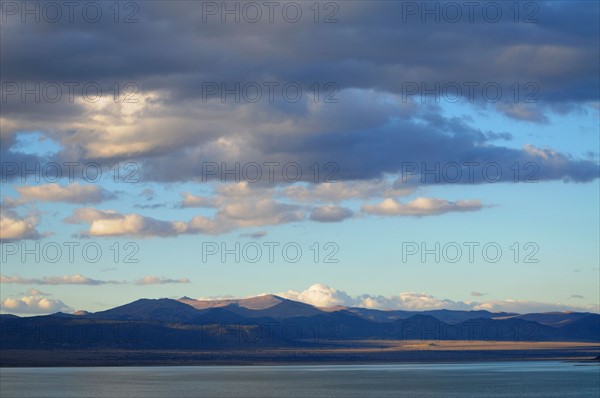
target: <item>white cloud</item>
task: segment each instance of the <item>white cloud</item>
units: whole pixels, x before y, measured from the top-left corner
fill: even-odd
[[[21,217],[12,211],[5,210],[3,209],[0,213],[0,241],[6,241],[30,239],[40,239],[43,235],[39,233],[36,227],[38,220],[36,216]]]
[[[2,301],[1,311],[16,314],[49,314],[59,312],[71,313],[75,310],[59,300],[50,299],[41,295],[31,295],[29,296],[24,296],[17,298],[8,298]]]
[[[388,198],[378,204],[372,205],[366,204],[362,206],[362,211],[368,214],[387,216],[422,216],[437,215],[452,212],[457,212],[476,211],[481,209],[483,204],[478,200],[461,200],[454,202],[441,199],[419,197],[405,204],[399,202],[392,198]]]
[[[298,301],[313,305],[320,307],[329,307],[338,305],[347,306],[351,306],[355,300],[344,292],[335,289],[323,284],[318,283],[313,285],[303,292],[299,292],[291,290],[282,293],[278,293],[277,295],[291,300]]]

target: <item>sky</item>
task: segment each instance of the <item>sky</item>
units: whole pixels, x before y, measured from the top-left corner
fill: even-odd
[[[384,309],[453,309],[528,312],[553,311],[600,311],[600,171],[600,4],[594,1],[480,2],[345,1],[289,2],[132,1],[128,2],[1,2],[0,13],[1,275],[0,312],[24,315],[104,310],[142,298],[192,298],[245,297],[270,293],[324,307],[342,305]]]

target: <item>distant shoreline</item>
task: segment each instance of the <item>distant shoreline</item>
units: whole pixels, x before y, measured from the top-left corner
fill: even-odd
[[[357,364],[498,362],[513,361],[569,361],[594,364],[600,363],[600,345],[595,343],[551,342],[536,343],[502,342],[423,342],[409,344],[405,341],[360,341],[351,346],[346,341],[341,348],[291,348],[200,350],[39,350],[6,349],[0,350],[0,367],[66,367],[79,366],[83,367],[144,366],[249,366],[272,365]]]

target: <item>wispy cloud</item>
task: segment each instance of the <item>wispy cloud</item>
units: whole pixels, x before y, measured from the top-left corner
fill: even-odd
[[[439,199],[419,197],[407,203],[403,204],[392,198],[385,199],[383,202],[374,205],[366,204],[362,206],[363,213],[385,216],[423,216],[438,215],[453,212],[464,212],[481,210],[483,207],[479,200],[462,200],[454,202]]]
[[[165,277],[149,275],[130,282],[128,281],[104,280],[90,278],[79,274],[73,275],[51,276],[46,276],[39,278],[25,278],[18,275],[10,276],[0,275],[0,283],[7,284],[38,285],[85,285],[94,286],[118,284],[131,284],[142,285],[167,284],[190,283],[189,278],[182,278],[176,279]]]
[[[137,285],[150,285],[161,284],[159,285],[166,284],[183,284],[190,283],[190,280],[187,278],[174,279],[156,276],[146,276],[133,282]]]
[[[481,297],[486,295],[487,293],[480,292],[476,291],[472,291],[470,294],[471,296],[476,297]]]
[[[322,207],[317,207],[312,210],[309,217],[311,220],[319,222],[339,222],[344,220],[353,216],[353,211],[347,208],[338,206],[320,206]]]
[[[19,193],[19,197],[15,201],[20,204],[33,201],[48,202],[61,202],[77,204],[93,204],[100,203],[104,201],[116,198],[116,195],[104,189],[97,185],[83,185],[76,182],[63,186],[54,183],[31,186],[16,186],[14,189]]]
[[[9,284],[43,285],[89,285],[93,286],[109,284],[119,284],[124,282],[116,281],[99,280],[87,277],[79,274],[73,275],[51,276],[46,276],[39,278],[25,278],[18,275],[10,276],[0,275],[0,283]]]

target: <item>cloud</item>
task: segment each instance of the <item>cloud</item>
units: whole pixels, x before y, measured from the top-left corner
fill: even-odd
[[[135,204],[134,206],[135,208],[144,209],[152,209],[165,208],[166,206],[166,204],[162,203],[159,203],[155,204],[151,204],[145,205]]]
[[[18,298],[8,298],[2,301],[1,310],[5,312],[16,314],[49,314],[59,312],[69,313],[74,312],[74,309],[59,300],[50,299],[39,295],[31,295],[27,296],[23,296]]]
[[[111,284],[123,284],[132,283],[138,285],[169,284],[190,283],[189,278],[182,278],[176,279],[151,275],[140,278],[131,282],[124,281],[100,280],[91,278],[78,274],[74,275],[52,276],[46,276],[39,278],[24,278],[18,275],[10,276],[0,275],[0,283],[7,284],[45,285],[80,285],[97,286]],[[45,294],[36,289],[30,289],[28,293],[31,295],[36,295],[41,296]],[[103,270],[114,270],[110,268]]]
[[[312,210],[309,217],[311,220],[319,222],[339,222],[344,220],[353,216],[352,210],[343,207],[335,206],[320,206],[322,207],[317,207]]]
[[[75,210],[71,216],[65,219],[65,222],[72,224],[77,224],[83,222],[87,223],[91,223],[98,219],[109,220],[119,219],[123,216],[116,211],[112,210],[99,210],[92,208],[80,208]]]
[[[241,200],[229,202],[218,210],[216,216],[212,219],[197,215],[188,221],[164,221],[136,214],[122,214],[113,210],[98,210],[91,208],[76,209],[71,216],[65,220],[69,223],[84,223],[89,224],[89,228],[81,233],[81,236],[107,237],[112,236],[127,236],[144,238],[151,237],[172,237],[187,234],[202,234],[215,235],[241,228],[256,227],[281,224],[304,220],[305,216],[304,211],[297,205],[280,203],[268,198],[261,198],[254,200]]]
[[[126,236],[144,238],[202,234],[209,235],[217,235],[241,229],[278,225],[304,221],[308,219],[318,222],[339,222],[354,216],[355,212],[347,207],[335,205],[318,206],[310,209],[303,204],[281,202],[274,199],[279,193],[288,194],[302,198],[306,192],[318,190],[301,187],[297,190],[288,190],[278,191],[272,187],[261,189],[245,182],[227,184],[217,187],[214,196],[196,196],[183,192],[184,199],[179,207],[217,207],[213,216],[195,216],[187,220],[161,220],[135,213],[124,214],[114,210],[100,210],[93,208],[76,208],[71,215],[64,220],[68,223],[86,223],[90,227],[79,234],[84,237]],[[362,205],[362,213],[370,215],[403,216],[423,216],[457,212],[475,211],[484,208],[478,200],[461,200],[454,202],[441,199],[425,198],[418,198],[404,204],[389,196],[377,205],[368,204]],[[354,195],[385,195],[398,191],[390,187],[391,183],[381,184],[372,184],[382,190],[349,189],[337,199],[350,198]],[[371,184],[350,184],[356,187],[360,185],[367,186]],[[327,197],[329,187],[322,194]],[[349,184],[340,184],[343,190]]]
[[[188,192],[182,193],[183,199],[181,203],[180,202],[180,207],[185,208],[192,208],[196,207],[203,208],[214,208],[219,206],[223,202],[219,198],[202,196],[196,196]]]
[[[139,197],[144,198],[144,199],[149,201],[154,199],[156,193],[153,189],[149,188],[146,188],[140,192]]]
[[[161,284],[159,285],[166,284],[181,284],[190,283],[190,280],[187,278],[173,279],[164,277],[152,276],[146,276],[133,282],[137,285],[150,285]]]
[[[250,232],[252,233],[246,233],[240,234],[240,237],[247,238],[258,239],[262,238],[268,234],[268,232],[264,230],[259,230],[261,231]]]
[[[392,198],[388,198],[378,204],[374,205],[365,204],[361,207],[363,212],[369,214],[385,216],[421,216],[438,215],[453,212],[459,212],[476,211],[481,210],[483,206],[479,200],[460,200],[455,202],[439,199],[419,197],[405,204],[400,203],[396,200]]]
[[[302,292],[291,290],[276,294],[282,297],[321,307],[341,306],[366,308],[384,310],[408,310],[419,311],[443,309],[456,310],[486,310],[492,312],[508,312],[521,313],[567,311],[591,311],[600,312],[600,306],[569,306],[558,303],[542,303],[533,301],[508,299],[485,302],[454,301],[449,299],[441,299],[426,293],[404,292],[394,295],[387,296],[366,294],[352,296],[345,292],[317,282]]]
[[[259,197],[268,197],[273,190],[273,188],[262,185],[252,184],[247,181],[242,181],[235,183],[223,183],[216,188],[217,195],[225,199],[249,199]]]
[[[505,103],[501,103],[496,105],[498,110],[508,116],[515,119],[533,122],[542,123],[548,123],[548,117],[544,114],[544,110],[540,107],[534,104]]]
[[[318,283],[312,285],[306,291],[299,292],[291,290],[281,293],[277,293],[277,295],[291,300],[298,301],[313,305],[320,307],[330,307],[339,305],[346,306],[350,306],[356,301],[344,292],[335,289],[323,284]]]
[[[37,240],[44,236],[37,230],[38,219],[35,216],[21,217],[14,212],[4,209],[0,213],[0,241],[11,241],[31,239]]]
[[[262,198],[253,201],[249,200],[239,201],[235,203],[230,203],[224,206],[217,214],[217,219],[221,218],[226,220],[238,227],[255,227],[269,225],[275,225],[297,221],[301,221],[305,218],[305,214],[298,205],[287,204],[278,202],[268,198]]]
[[[22,284],[45,285],[88,285],[93,286],[109,284],[118,284],[124,282],[99,280],[90,278],[79,274],[74,275],[52,276],[45,276],[41,278],[24,278],[18,275],[10,276],[0,275],[0,283],[9,284]]]
[[[503,311],[508,312],[523,313],[546,312],[574,311],[589,311],[600,312],[600,306],[574,306],[557,303],[544,303],[533,301],[510,299],[498,300],[473,305],[473,309],[478,310],[486,310],[492,312],[496,312]]]
[[[421,93],[438,84],[455,83],[463,87],[458,99],[480,110],[536,123],[543,122],[558,109],[579,108],[597,100],[599,60],[594,56],[599,45],[597,30],[598,4],[581,11],[564,3],[541,2],[539,24],[513,23],[508,3],[499,3],[503,17],[496,25],[480,19],[470,23],[464,15],[459,23],[421,23],[419,14],[398,25],[407,15],[395,2],[340,2],[339,16],[343,18],[345,29],[336,24],[316,24],[304,17],[298,24],[282,23],[231,24],[224,30],[219,16],[195,30],[203,15],[200,3],[170,5],[146,3],[134,36],[126,23],[115,26],[97,24],[92,32],[84,24],[61,21],[48,28],[43,21],[35,27],[10,17],[3,32],[3,79],[8,82],[70,82],[75,75],[78,81],[96,82],[108,93],[113,82],[135,81],[135,103],[114,100],[110,94],[93,103],[84,100],[79,86],[73,102],[65,94],[58,103],[23,101],[17,93],[3,103],[2,160],[31,166],[42,161],[96,161],[107,167],[118,161],[138,160],[146,181],[201,181],[204,162],[232,165],[267,161],[302,164],[304,182],[315,181],[311,166],[318,161],[320,181],[329,172],[322,167],[332,161],[340,168],[335,177],[341,181],[369,180],[400,172],[403,162],[439,163],[485,161],[508,167],[514,163],[539,162],[539,180],[591,181],[598,178],[597,161],[581,160],[564,153],[552,159],[544,159],[523,149],[503,147],[491,141],[495,132],[482,131],[463,117],[445,117],[437,104],[421,104]],[[227,84],[268,81],[285,82],[298,82],[306,94],[296,103],[265,100],[267,92],[258,103],[223,101],[219,94],[206,100],[203,85],[209,81]],[[10,151],[19,147],[14,137],[24,131],[37,131],[60,144],[60,153],[41,157]],[[317,81],[322,89],[327,82],[335,82],[337,103],[315,102],[311,88]],[[502,86],[503,96],[496,105],[485,99],[483,86],[488,82]],[[514,100],[516,81],[523,98],[532,92],[524,84],[535,82],[535,103]],[[82,55],[63,68],[48,62],[48,54],[66,60],[73,52]],[[96,60],[98,48],[111,48],[111,56]],[[465,83],[478,82],[472,102]],[[326,61],[316,63],[313,55],[327,53]],[[407,83],[418,87],[407,99]],[[87,35],[88,41],[72,41],[79,33]],[[321,99],[329,93],[321,90]],[[510,172],[500,181],[508,181]]]
[[[81,204],[93,203],[97,203],[116,198],[116,195],[96,185],[82,185],[76,182],[65,186],[51,183],[33,186],[16,186],[15,189],[20,195],[16,202],[23,203],[34,201],[47,202],[61,202]]]
[[[376,309],[395,309],[418,310],[443,309],[468,309],[468,305],[461,302],[454,302],[450,300],[441,300],[429,295],[421,293],[404,292],[394,296],[385,297],[365,294],[353,297],[344,292],[335,289],[323,284],[318,283],[311,286],[305,291],[299,292],[291,290],[283,293],[277,293],[282,297],[303,302],[320,307],[342,306],[357,307]]]
[[[314,203],[315,202],[321,202],[336,203],[354,199],[369,199],[375,197],[404,196],[408,195],[414,192],[415,187],[406,185],[401,187],[395,188],[385,180],[367,180],[365,181],[356,181],[332,183],[326,183],[306,185],[293,185],[285,188],[282,193],[285,196],[297,201]]]
[[[26,292],[22,294],[24,295],[35,296],[50,296],[51,294],[43,292],[37,289],[31,288]]]
[[[107,218],[109,219],[100,218],[93,220],[88,231],[83,235],[96,236],[124,236],[147,237],[153,237],[157,236],[161,237],[176,236],[183,233],[188,229],[186,224],[181,222],[171,222],[163,221],[137,214],[125,214],[118,218]]]
[[[479,291],[473,291],[469,294],[472,296],[477,297],[481,297],[486,295],[488,293],[477,292]]]
[[[202,217],[194,217],[191,221],[187,222],[176,221],[174,222],[158,220],[150,217],[146,217],[138,214],[122,214],[113,210],[98,210],[91,208],[81,208],[75,210],[71,216],[65,220],[69,223],[84,223],[89,224],[89,229],[81,233],[82,236],[95,236],[99,237],[120,236],[149,237],[170,237],[188,233],[198,233],[203,232],[210,233],[217,230],[217,226],[209,220]]]

